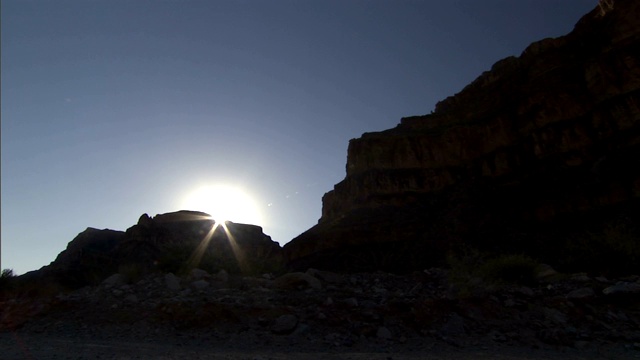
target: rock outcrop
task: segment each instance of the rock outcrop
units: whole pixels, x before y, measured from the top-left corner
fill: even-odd
[[[138,277],[158,271],[181,273],[186,273],[195,268],[201,268],[211,272],[223,270],[233,273],[251,274],[265,272],[281,266],[281,249],[279,244],[263,233],[261,227],[253,225],[232,223],[218,224],[207,214],[193,211],[180,211],[157,215],[152,218],[145,214],[140,217],[137,224],[124,231],[102,230],[89,228],[75,237],[51,264],[39,270],[28,273],[21,277],[26,282],[41,280],[53,280],[57,283],[73,288],[99,283],[112,274],[119,273],[127,277]]]
[[[453,243],[476,243],[518,251],[528,251],[535,247],[554,253],[565,250],[555,241],[561,231],[571,231],[615,213],[629,223],[639,223],[640,173],[640,59],[640,1],[618,0],[606,13],[597,8],[582,18],[568,35],[531,44],[520,56],[503,59],[457,94],[438,103],[431,114],[404,118],[396,128],[363,136],[350,141],[345,179],[324,196],[322,216],[318,224],[285,246],[285,255],[295,267],[350,268],[360,261],[370,268],[386,263],[395,268],[419,263],[423,266],[446,253]],[[513,234],[527,234],[528,239],[513,239]]]

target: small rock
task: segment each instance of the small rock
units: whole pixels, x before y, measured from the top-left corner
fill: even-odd
[[[226,283],[229,281],[229,276],[227,272],[223,269],[219,271],[219,272],[212,276],[212,278],[213,280],[221,282]]]
[[[575,340],[574,347],[577,349],[583,349],[587,347],[588,347],[589,343],[588,341],[580,340],[576,341]]]
[[[464,319],[459,315],[453,312],[450,316],[446,323],[442,327],[440,331],[441,335],[447,337],[456,337],[465,334]]]
[[[308,269],[306,273],[320,280],[333,284],[341,284],[346,282],[345,278],[341,275],[332,272],[313,269]]]
[[[322,286],[319,280],[312,276],[305,273],[299,272],[293,272],[281,276],[277,278],[273,281],[273,287],[277,289],[284,290],[297,290],[310,288],[315,289],[321,289]]]
[[[582,288],[574,290],[567,294],[566,297],[567,299],[574,300],[584,299],[591,298],[595,296],[595,292],[592,288],[584,287],[586,288]]]
[[[292,332],[296,327],[298,323],[298,319],[295,315],[287,314],[288,315],[283,315],[277,318],[274,323],[272,327],[272,332],[276,334],[288,334]]]
[[[131,295],[127,295],[124,300],[127,302],[132,303],[137,303],[138,301],[138,299],[136,295],[134,294],[129,294]]]
[[[529,297],[531,297],[535,295],[534,291],[531,288],[523,286],[523,287],[518,288],[518,292],[523,295]]]
[[[543,309],[545,317],[545,318],[557,324],[566,324],[567,320],[566,316],[563,313],[556,309],[550,308],[545,308]]]
[[[303,323],[299,323],[296,327],[294,331],[293,330],[293,335],[302,335],[306,333],[310,330],[310,326],[306,324]]]
[[[269,273],[262,274],[261,278],[268,280],[273,280],[274,278],[273,274]]]
[[[591,281],[591,278],[585,273],[578,273],[571,275],[571,281],[582,282],[587,282]]]
[[[261,326],[267,326],[269,323],[268,319],[264,317],[259,317],[258,320],[258,324]]]
[[[550,265],[544,264],[539,264],[535,270],[535,278],[539,281],[543,281],[548,279],[558,274]]]
[[[359,301],[358,305],[363,308],[366,309],[374,309],[378,306],[376,302],[371,300],[364,300],[360,302]]]
[[[351,307],[356,307],[358,306],[358,302],[356,298],[346,298],[348,299],[344,299],[343,302],[346,306]]]
[[[194,289],[198,290],[202,290],[208,287],[209,287],[210,283],[203,279],[202,280],[198,280],[191,283],[191,285]]]
[[[196,269],[192,269],[190,274],[190,278],[194,280],[198,280],[205,279],[210,277],[210,274],[206,271],[201,269],[195,268]]]
[[[384,339],[387,340],[392,338],[392,334],[390,330],[387,328],[383,326],[382,326],[378,328],[376,333],[376,337],[380,339]]]
[[[191,289],[187,288],[188,289],[185,289],[179,292],[179,296],[185,297],[189,296],[192,292]]]
[[[636,283],[626,282],[619,282],[614,285],[606,288],[603,290],[603,294],[608,295],[631,294],[640,294],[640,284]]]
[[[125,276],[121,274],[113,274],[103,281],[102,284],[105,288],[119,287],[125,284],[126,282]]]
[[[272,281],[269,280],[261,277],[244,277],[242,280],[243,285],[247,286],[248,288],[257,289],[263,289],[267,288],[271,286]]]
[[[166,287],[171,290],[175,291],[180,290],[181,286],[180,285],[180,279],[172,273],[167,273],[164,277]]]
[[[492,331],[489,335],[493,341],[498,342],[506,342],[507,340],[507,336],[497,331]]]
[[[372,290],[374,291],[372,292],[379,294],[386,293],[387,291],[387,289],[380,287],[374,286]]]

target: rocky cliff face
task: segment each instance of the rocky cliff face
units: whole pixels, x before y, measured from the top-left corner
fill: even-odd
[[[259,226],[226,222],[224,226],[216,223],[208,214],[192,211],[180,211],[157,215],[152,218],[145,214],[140,217],[138,223],[125,231],[101,230],[89,228],[75,237],[51,264],[41,269],[24,275],[24,281],[53,278],[56,282],[72,287],[77,287],[98,283],[114,273],[122,273],[132,278],[159,271],[183,273],[197,267],[212,272],[223,270],[232,273],[252,274],[270,270],[281,266],[281,249],[279,244],[263,233]]]
[[[520,56],[503,59],[457,94],[438,103],[433,114],[403,118],[397,128],[375,133],[367,133],[349,143],[346,178],[324,196],[322,217],[319,224],[285,246],[285,254],[295,263],[337,265],[319,260],[322,253],[333,256],[350,252],[356,247],[367,244],[395,243],[393,250],[383,246],[385,256],[398,251],[397,243],[412,250],[417,243],[428,244],[430,251],[454,240],[467,240],[483,232],[496,235],[498,228],[510,227],[517,232],[523,229],[519,224],[535,227],[637,204],[640,194],[640,25],[640,1],[619,0],[604,14],[597,8],[582,18],[568,36],[531,43]]]

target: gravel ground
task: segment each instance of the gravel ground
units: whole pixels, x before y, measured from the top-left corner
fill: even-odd
[[[501,359],[505,360],[546,359],[640,359],[640,351],[618,347],[585,351],[565,348],[553,349],[531,349],[515,347],[467,348],[457,348],[440,342],[398,347],[386,347],[378,349],[326,349],[300,344],[296,346],[277,345],[269,347],[256,347],[250,344],[229,344],[213,343],[208,345],[192,340],[187,343],[169,339],[158,339],[151,341],[127,341],[118,339],[94,340],[57,337],[47,335],[16,332],[0,334],[1,359],[148,359],[190,359],[265,360],[306,359],[398,360],[403,359]]]
[[[434,269],[404,276],[376,273],[346,275],[315,271],[287,274],[280,277],[238,278],[196,271],[189,276],[177,277],[172,274],[155,274],[133,283],[125,283],[117,277],[111,277],[98,286],[42,297],[13,296],[0,301],[0,359],[355,359],[563,359],[640,359],[640,276],[611,280],[593,278],[582,274],[568,275],[552,282],[541,282],[530,287],[506,286],[491,292],[483,290],[472,298],[459,298],[445,270]]]

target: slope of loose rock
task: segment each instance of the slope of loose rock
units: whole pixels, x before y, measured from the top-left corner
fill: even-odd
[[[9,332],[74,339],[78,341],[123,341],[221,348],[269,350],[285,347],[291,351],[380,351],[427,354],[435,347],[446,345],[461,349],[539,349],[553,351],[560,349],[589,358],[612,351],[616,358],[638,355],[640,340],[639,276],[620,279],[593,278],[583,274],[564,275],[526,286],[514,284],[495,287],[477,280],[466,283],[453,281],[449,271],[435,268],[402,276],[379,272],[371,273],[339,274],[315,270],[276,277],[269,275],[250,277],[197,270],[180,277],[170,274],[149,275],[134,283],[123,283],[111,276],[98,286],[37,298],[22,296],[2,299],[1,307],[0,338]],[[462,288],[471,286],[477,289],[466,294]],[[294,284],[298,278],[297,286],[281,287],[281,283]]]

